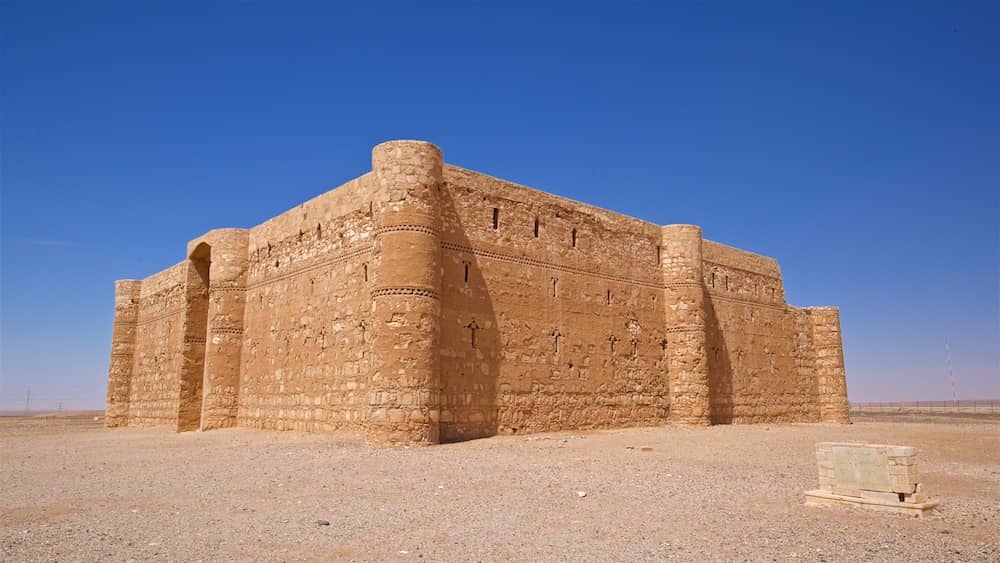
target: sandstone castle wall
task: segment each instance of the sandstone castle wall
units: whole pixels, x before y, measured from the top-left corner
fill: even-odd
[[[395,141],[374,147],[372,171],[251,229],[218,229],[189,242],[185,261],[146,279],[117,281],[106,421],[108,426],[169,426],[179,431],[237,426],[314,431],[360,431],[376,443],[423,444],[510,433],[678,422],[692,424],[804,421],[847,422],[846,388],[838,311],[834,308],[796,308],[785,302],[780,270],[775,260],[703,239],[700,227],[685,224],[663,227],[446,164],[436,146],[420,141]]]

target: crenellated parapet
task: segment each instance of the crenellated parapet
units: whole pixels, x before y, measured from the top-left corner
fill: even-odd
[[[218,229],[209,232],[188,244],[188,253],[191,261],[208,265],[208,305],[205,334],[205,351],[200,428],[206,430],[235,426],[238,413],[245,307],[246,277],[249,260],[248,249],[248,231],[244,229]]]
[[[709,373],[706,340],[706,312],[702,268],[702,235],[700,227],[692,225],[669,225],[662,228],[661,265],[664,283],[665,307],[666,356],[669,379],[672,421],[685,424],[710,425]]]
[[[372,303],[370,334],[371,371],[368,379],[369,411],[366,423],[366,435],[371,442],[398,445],[431,444],[439,442],[441,274],[441,250],[440,246],[442,155],[438,148],[430,143],[414,141],[392,141],[373,148],[372,163],[375,185],[372,206],[375,221],[374,244],[372,253],[370,292]]]
[[[824,422],[841,423],[850,423],[849,410],[846,387],[846,377],[839,310],[837,307],[806,307],[811,324],[814,355],[814,367],[819,398],[820,419]]]
[[[140,293],[142,282],[138,280],[117,280],[115,284],[115,307],[106,401],[105,426],[110,427],[126,426],[128,421],[130,395],[139,308]]]

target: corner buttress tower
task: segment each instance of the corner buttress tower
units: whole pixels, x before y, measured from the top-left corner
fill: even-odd
[[[665,289],[666,347],[670,392],[670,419],[681,424],[710,425],[710,407],[706,328],[705,292],[702,273],[702,231],[697,225],[666,225],[662,229],[662,255],[661,263]]]
[[[818,385],[820,420],[824,422],[849,424],[850,420],[846,386],[846,377],[839,311],[838,307],[807,307],[812,328],[812,336],[815,359],[815,370]]]
[[[138,280],[117,280],[115,284],[115,307],[106,401],[105,426],[109,428],[114,427],[127,426],[128,419],[135,344],[136,338],[140,293],[142,282]]]
[[[249,234],[246,229],[229,228],[212,230],[189,244],[189,256],[193,261],[208,262],[208,307],[205,331],[205,352],[200,424],[201,431],[235,426],[238,414],[245,307],[246,276],[249,260],[248,252]]]
[[[441,226],[442,153],[434,144],[418,141],[391,141],[376,146],[372,153],[372,166],[375,182],[373,205],[375,227],[372,261],[372,301],[370,346],[372,365],[368,381],[369,403],[366,437],[371,442],[396,445],[434,444],[439,441],[441,273],[441,253],[439,233]]]

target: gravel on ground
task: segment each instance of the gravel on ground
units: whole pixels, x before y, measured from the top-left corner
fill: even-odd
[[[164,429],[103,429],[92,415],[0,419],[0,558],[6,561],[235,561],[631,561],[636,560],[999,561],[1000,553],[1000,424],[954,421],[927,423],[864,421],[849,425],[730,425],[699,428],[676,426],[499,437],[421,448],[388,448],[365,445],[358,436],[234,429],[176,434]],[[803,492],[817,487],[814,444],[823,440],[915,445],[927,495],[942,503],[936,516],[922,520],[860,509],[804,506]]]

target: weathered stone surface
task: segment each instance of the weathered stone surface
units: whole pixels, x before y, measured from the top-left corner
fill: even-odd
[[[166,425],[182,430],[240,426],[285,430],[360,430],[376,443],[425,444],[497,434],[634,425],[819,421],[848,422],[839,315],[835,308],[794,308],[785,303],[780,270],[774,260],[703,239],[700,227],[689,225],[658,226],[443,163],[439,148],[420,141],[393,141],[373,149],[372,171],[253,228],[213,230],[189,242],[186,261],[140,282],[125,280],[116,286],[116,320],[108,389],[108,425]]]
[[[139,309],[141,282],[137,280],[120,280],[115,283],[115,311],[112,337],[105,418],[105,427],[127,426],[131,390],[136,336],[136,325]]]
[[[920,485],[917,471],[916,452],[912,447],[887,445],[824,442],[816,444],[816,456],[819,473],[820,489],[806,492],[807,504],[851,504],[922,516],[935,507],[937,503],[928,500],[918,492]]]
[[[834,446],[832,449],[833,467],[836,486],[841,489],[867,490],[874,491],[891,491],[891,482],[889,472],[888,457],[875,448],[848,446]]]

